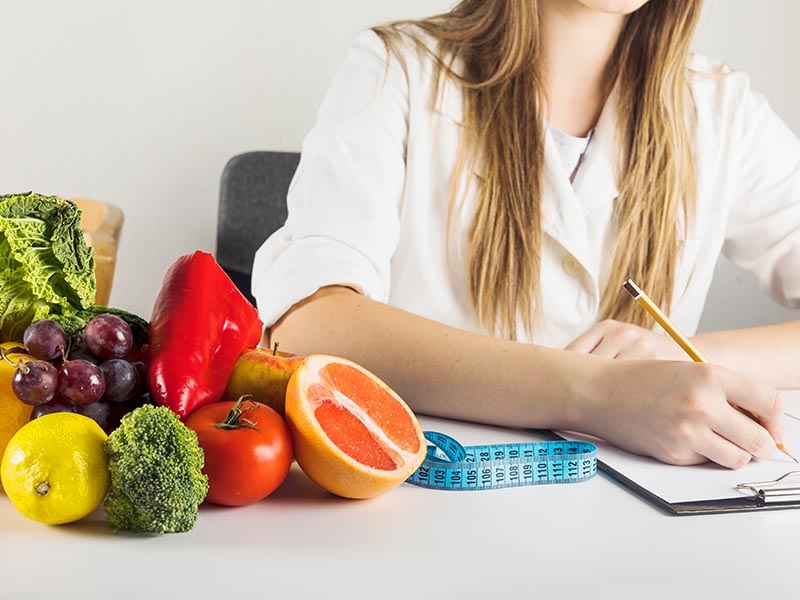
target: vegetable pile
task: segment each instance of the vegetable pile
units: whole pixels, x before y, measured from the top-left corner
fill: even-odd
[[[284,412],[287,384],[307,361],[304,357],[258,348],[263,328],[256,309],[241,293],[211,254],[199,251],[179,257],[166,272],[149,321],[120,309],[93,305],[96,285],[92,250],[86,246],[80,224],[81,210],[72,202],[53,196],[30,193],[0,196],[0,342],[13,344],[0,354],[0,359],[17,370],[0,392],[14,401],[6,405],[30,405],[32,421],[50,413],[78,413],[79,419],[92,419],[109,435],[101,447],[108,460],[110,483],[102,507],[112,529],[151,534],[190,531],[197,521],[199,506],[204,502],[238,507],[265,499],[285,481],[294,459],[295,445]],[[31,464],[43,457],[44,446],[53,446],[53,437],[40,448],[30,447]],[[16,436],[32,424],[16,420],[12,422]]]

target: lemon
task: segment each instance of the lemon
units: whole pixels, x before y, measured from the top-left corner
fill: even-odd
[[[21,343],[10,342],[0,344],[4,352],[8,352],[6,360],[0,356],[0,460],[10,439],[19,429],[29,421],[31,412],[33,407],[22,403],[15,395],[12,388],[12,380],[16,370],[16,362],[21,358],[26,361],[30,359],[29,355],[25,354]]]
[[[76,521],[88,515],[100,506],[108,491],[110,480],[107,457],[102,447],[107,435],[93,419],[82,415],[64,412],[48,414],[31,421],[16,432],[8,444],[0,466],[0,476],[7,495],[17,510],[25,516],[35,521],[48,524],[62,524]]]

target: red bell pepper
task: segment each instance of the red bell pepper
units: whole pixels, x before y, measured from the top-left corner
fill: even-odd
[[[256,309],[241,293],[211,254],[197,250],[192,254],[181,256],[167,271],[155,302],[150,323],[150,361],[148,367],[148,381],[155,403],[171,408],[182,420],[198,407],[220,400],[237,359],[244,349],[258,345],[262,332],[262,325]]]

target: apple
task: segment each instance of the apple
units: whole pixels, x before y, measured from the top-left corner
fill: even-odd
[[[223,395],[222,400],[235,400],[244,395],[250,395],[254,401],[268,405],[284,417],[285,394],[289,379],[299,365],[306,357],[266,348],[250,348],[244,350],[237,359]]]

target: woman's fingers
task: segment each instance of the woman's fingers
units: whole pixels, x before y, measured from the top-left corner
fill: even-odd
[[[728,468],[737,469],[742,467],[749,463],[754,456],[753,454],[730,441],[727,437],[710,432],[708,441],[699,452],[703,456],[708,460]]]
[[[608,319],[594,325],[567,345],[566,350],[584,353],[606,358],[627,359],[652,359],[689,360],[689,358],[675,342],[666,335],[626,323]]]
[[[656,454],[656,458],[668,463],[678,465],[688,465],[711,461],[725,467],[734,469],[743,467],[754,457],[765,458],[772,455],[776,450],[776,446],[769,433],[756,422],[729,406],[721,404],[718,410],[710,410],[706,407],[679,415],[670,423],[666,424],[663,430],[666,436],[661,447]]]
[[[742,447],[747,450],[752,450],[751,454],[762,459],[774,452],[777,444],[783,444],[783,399],[777,390],[765,384],[737,375],[735,379],[731,379],[725,389],[728,402],[735,409],[729,420],[719,424],[719,433],[730,439],[744,440]],[[754,423],[758,425],[757,431],[753,432],[751,427]],[[752,438],[748,443],[745,439],[750,434]]]
[[[738,468],[749,462],[750,458],[768,458],[778,450],[775,434],[782,435],[783,427],[782,403],[773,388],[730,371],[706,365],[698,369],[710,385],[706,392],[708,399],[703,398],[702,410],[698,411],[699,420],[707,424],[709,435],[700,437],[696,451],[717,463],[732,468]]]
[[[712,431],[706,445],[697,450],[711,461],[730,468],[740,468],[749,462],[753,458],[770,458],[777,450],[777,444],[771,433],[750,415],[730,404],[723,409],[712,414],[714,420],[711,424]]]
[[[783,429],[783,408],[781,399],[775,389],[727,369],[704,363],[684,363],[669,361],[609,361],[605,366],[611,376],[599,385],[604,397],[616,398],[614,411],[602,410],[594,423],[604,430],[599,435],[611,442],[638,453],[648,454],[664,462],[681,465],[694,464],[708,460],[730,468],[739,468],[754,458],[766,458],[773,455],[782,441]]]
[[[564,349],[567,350],[587,354],[591,354],[603,338],[603,333],[598,323],[570,342]]]

